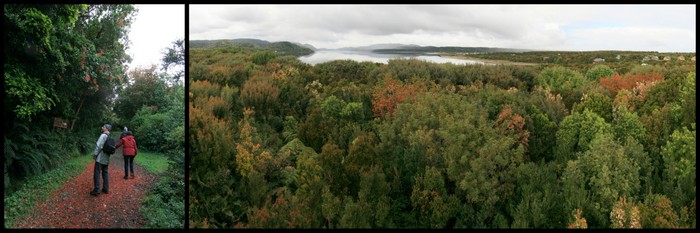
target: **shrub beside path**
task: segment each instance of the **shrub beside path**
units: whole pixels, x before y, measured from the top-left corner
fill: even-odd
[[[147,224],[146,217],[140,212],[141,201],[157,179],[157,175],[151,174],[138,164],[134,164],[135,179],[124,179],[124,165],[121,146],[111,157],[108,169],[109,173],[109,194],[102,193],[96,197],[89,194],[94,186],[93,180],[94,160],[87,164],[83,172],[67,181],[59,188],[45,201],[36,204],[25,219],[17,219],[13,228],[136,228],[141,228]],[[139,159],[138,155],[135,160]]]

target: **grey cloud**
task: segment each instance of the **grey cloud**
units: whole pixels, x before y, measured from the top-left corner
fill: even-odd
[[[641,22],[660,27],[669,27],[675,25],[684,30],[695,32],[695,8],[686,6],[656,6],[652,7],[634,6],[558,5],[361,5],[253,5],[211,6],[207,8],[196,5],[190,5],[190,38],[206,38],[213,35],[223,36],[252,37],[269,40],[287,40],[313,44],[320,47],[324,45],[344,47],[344,44],[356,44],[378,41],[382,43],[410,43],[427,41],[425,45],[440,45],[457,41],[491,44],[498,46],[517,45],[524,48],[531,46],[546,47],[557,47],[571,43],[567,29],[572,25],[596,26],[613,25],[624,27],[631,25],[639,27]],[[390,41],[399,38],[406,41]],[[634,15],[641,12],[647,16]],[[659,18],[655,16],[660,14],[665,18]],[[674,11],[681,15],[674,15]]]

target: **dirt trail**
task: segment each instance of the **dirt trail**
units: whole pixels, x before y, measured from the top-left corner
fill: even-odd
[[[85,166],[85,170],[77,176],[67,181],[46,200],[35,205],[29,216],[16,222],[12,228],[142,228],[146,223],[146,219],[140,211],[142,200],[151,186],[156,182],[157,176],[146,172],[144,168],[134,163],[135,179],[124,179],[124,165],[122,153],[123,147],[120,147],[111,157],[108,169],[109,173],[109,194],[102,193],[96,197],[89,194],[94,186],[93,178],[94,160]],[[139,159],[138,155],[135,160]]]

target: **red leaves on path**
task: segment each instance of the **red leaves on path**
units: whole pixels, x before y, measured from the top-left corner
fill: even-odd
[[[116,153],[111,156],[109,167],[109,194],[102,193],[97,196],[93,196],[88,193],[94,188],[93,178],[94,160],[87,164],[84,171],[77,176],[67,181],[45,201],[36,204],[30,214],[24,219],[18,219],[13,228],[141,228],[148,222],[140,211],[141,201],[158,177],[148,173],[140,166],[135,163],[134,168],[136,175],[134,179],[123,179],[124,175],[123,159],[120,148]]]

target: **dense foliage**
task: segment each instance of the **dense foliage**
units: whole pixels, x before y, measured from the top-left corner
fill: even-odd
[[[3,113],[4,171],[5,196],[7,197],[41,175],[60,170],[71,157],[82,156],[89,159],[103,123],[112,124],[112,136],[119,139],[118,133],[126,125],[134,134],[140,151],[163,152],[165,158],[171,165],[158,186],[151,191],[157,195],[148,200],[149,210],[171,212],[155,217],[160,220],[168,220],[164,227],[184,227],[185,92],[184,83],[176,81],[184,74],[176,70],[184,71],[184,43],[182,39],[174,41],[172,48],[167,48],[163,55],[163,72],[156,71],[155,66],[128,70],[127,64],[131,59],[126,53],[129,43],[128,30],[138,11],[131,5],[34,5],[4,4],[4,30],[5,34],[4,57],[4,109]],[[65,180],[48,182],[52,185],[62,185]],[[5,210],[6,215],[11,212],[7,209],[15,207],[9,206]],[[31,206],[32,200],[27,200],[26,206]]]
[[[92,149],[101,125],[107,122],[115,123],[110,109],[117,89],[127,81],[127,70],[125,65],[130,59],[126,52],[129,41],[127,33],[136,11],[132,5],[28,5],[4,4],[4,11],[4,109],[3,113],[4,159],[4,175],[6,191],[13,182],[27,176],[43,173],[59,165],[70,155],[85,154]],[[62,119],[66,128],[54,128],[54,118]]]
[[[648,67],[611,65],[586,65],[570,61],[536,67],[438,64],[409,59],[390,60],[388,64],[349,61],[333,61],[310,66],[293,57],[245,46],[221,46],[190,49],[189,73],[190,149],[190,228],[613,228],[695,227],[695,115],[686,109],[695,107],[695,64],[678,62],[668,65]],[[598,57],[608,53],[582,53],[581,57]]]

